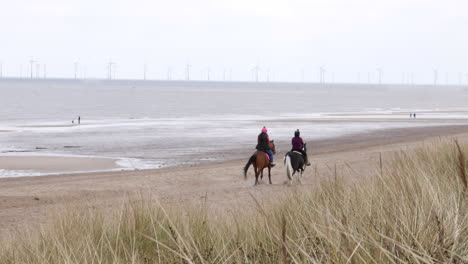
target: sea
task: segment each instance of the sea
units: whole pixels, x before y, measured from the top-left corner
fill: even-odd
[[[268,127],[270,138],[288,145],[295,130],[299,128],[305,141],[317,140],[395,128],[468,124],[468,87],[460,86],[306,83],[276,83],[177,81],[101,80],[37,79],[10,79],[2,78],[0,84],[0,155],[103,157],[115,158],[120,166],[127,169],[153,169],[177,166],[187,166],[219,161],[244,158],[245,153],[254,150],[258,134],[263,126]],[[12,172],[0,169],[0,177],[7,175],[23,176],[37,175],[37,172]],[[416,118],[410,118],[409,113],[416,113]]]

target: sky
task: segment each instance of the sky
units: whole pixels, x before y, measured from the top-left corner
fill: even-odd
[[[79,78],[106,78],[108,74],[108,63],[113,61],[113,75],[119,79],[160,79],[185,79],[188,65],[190,79],[255,81],[257,69],[259,81],[315,82],[319,80],[319,69],[323,66],[326,82],[377,82],[380,68],[383,83],[433,83],[436,68],[439,83],[468,84],[468,0],[241,0],[173,0],[169,1],[151,0],[82,0],[78,1],[56,0],[0,0],[0,63],[2,76],[30,76],[30,60],[34,60],[33,75],[43,77],[74,78],[75,72]]]

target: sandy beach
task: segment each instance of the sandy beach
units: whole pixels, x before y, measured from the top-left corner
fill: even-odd
[[[28,170],[36,171],[42,173],[75,172],[98,171],[116,169],[120,167],[115,163],[116,159],[86,157],[69,157],[47,156],[0,156],[0,168],[6,170],[17,170],[21,171]]]
[[[272,197],[268,194],[291,190],[285,183],[286,178],[281,159],[288,147],[284,144],[276,156],[278,166],[272,170],[273,185],[263,184],[253,187],[254,179],[252,168],[249,172],[247,182],[243,179],[242,170],[251,150],[245,150],[246,155],[244,159],[197,166],[169,168],[154,170],[142,170],[75,174],[32,177],[4,178],[0,179],[0,233],[7,233],[27,227],[32,229],[39,224],[47,222],[50,213],[74,206],[85,206],[91,208],[101,207],[110,208],[120,205],[120,201],[127,199],[137,199],[143,195],[155,197],[163,203],[183,203],[196,202],[204,199],[212,206],[228,209],[235,205],[251,204],[251,193],[260,197]],[[456,137],[462,140],[468,139],[468,126],[447,126],[441,127],[394,129],[343,137],[321,141],[309,142],[310,153],[313,165],[306,170],[301,188],[306,188],[322,177],[334,177],[335,173],[341,177],[358,177],[375,173],[378,167],[379,156],[382,155],[384,162],[388,162],[395,151],[409,149],[433,140]],[[78,160],[62,158],[14,157],[10,160],[0,159],[0,163],[14,165],[19,163],[21,159],[31,165],[39,165],[43,160],[46,164],[57,163],[55,169],[69,166],[94,167],[97,163],[101,166],[110,166],[111,160]]]

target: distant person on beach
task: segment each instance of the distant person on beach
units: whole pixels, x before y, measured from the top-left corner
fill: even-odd
[[[266,127],[263,127],[260,134],[258,136],[258,143],[256,147],[257,150],[265,152],[269,155],[271,167],[274,167],[275,165],[273,162],[273,152],[270,148],[269,145],[270,139],[268,134],[267,133],[268,131]]]
[[[413,117],[416,118],[416,113],[413,113]]]
[[[311,165],[309,161],[308,162],[307,154],[304,150],[304,143],[301,137],[300,136],[300,132],[298,128],[294,133],[294,137],[292,139],[292,150],[290,151],[295,151],[299,152],[303,155],[306,165],[309,166]]]
[[[81,119],[79,115],[78,120],[78,124],[80,124]]]

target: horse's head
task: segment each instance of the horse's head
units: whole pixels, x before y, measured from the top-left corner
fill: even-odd
[[[273,153],[274,154],[276,154],[275,143],[274,145],[274,140],[273,140],[269,142],[269,146]]]

